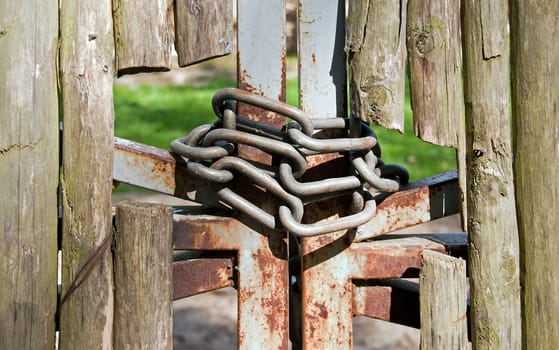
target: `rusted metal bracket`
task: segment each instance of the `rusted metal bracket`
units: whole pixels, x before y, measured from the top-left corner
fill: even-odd
[[[371,281],[402,277],[419,271],[422,250],[429,249],[448,253],[452,247],[430,239],[414,237],[395,237],[365,241],[396,230],[457,213],[459,194],[456,171],[409,184],[401,191],[387,196],[378,203],[375,218],[363,225],[338,235],[328,235],[305,240],[302,253],[303,291],[300,307],[293,308],[297,313],[302,311],[300,328],[306,345],[321,349],[326,344],[344,347],[351,343],[352,315],[360,314],[417,327],[417,317],[405,315],[404,305],[415,303],[416,297],[394,286],[370,285]],[[261,348],[283,348],[287,345],[286,333],[289,323],[288,308],[289,280],[287,237],[280,232],[269,230],[246,217],[232,218],[229,212],[217,212],[204,209],[174,215],[174,250],[212,251],[228,252],[226,256],[174,262],[175,285],[174,297],[179,298],[235,284],[238,290],[239,304],[239,344],[260,344]],[[219,206],[208,183],[188,175],[183,161],[164,150],[121,139],[115,139],[114,180],[206,204]]]
[[[288,249],[285,235],[277,232],[273,232],[257,225],[250,227],[233,218],[218,212],[189,214],[175,214],[173,226],[173,248],[177,250],[189,250],[233,252],[235,263],[232,267],[230,260],[200,259],[200,264],[206,264],[202,270],[190,270],[196,262],[188,262],[174,270],[177,274],[175,292],[185,295],[196,293],[222,286],[229,285],[234,277],[238,295],[238,340],[239,348],[247,348],[267,348],[280,349],[287,348],[288,310]],[[194,274],[202,278],[198,285],[192,285],[190,281],[182,279]],[[204,279],[210,276],[216,279],[209,282]],[[239,218],[244,222],[251,222],[245,218]]]

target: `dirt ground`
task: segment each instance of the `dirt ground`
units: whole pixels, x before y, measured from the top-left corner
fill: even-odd
[[[173,325],[173,342],[175,350],[236,350],[237,294],[233,288],[226,288],[217,291],[205,293],[180,300],[174,302]],[[419,348],[419,330],[365,317],[356,317],[353,322],[354,330],[354,350],[406,350]],[[413,227],[399,232],[403,233],[426,232],[460,232],[459,218],[455,215],[450,217],[430,223]],[[123,193],[113,195],[113,204],[123,200],[131,200],[155,203],[165,203],[171,205],[177,205],[186,204],[182,200],[168,196],[156,194]]]

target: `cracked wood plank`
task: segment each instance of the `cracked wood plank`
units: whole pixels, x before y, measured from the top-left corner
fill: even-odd
[[[230,54],[232,52],[233,40],[233,2],[229,0],[211,0],[207,1],[195,0],[176,0],[175,5],[176,16],[175,17],[175,45],[178,56],[178,63],[181,68],[190,65],[206,60]]]
[[[467,325],[468,321],[467,312],[467,291],[466,264],[464,260],[456,258],[434,251],[427,250],[422,252],[422,265],[420,275],[420,310],[421,338],[420,349],[430,350],[461,349],[471,349],[468,340]]]
[[[111,205],[114,115],[112,94],[115,62],[111,2],[107,1],[95,2],[83,2],[63,1],[60,11],[60,33],[62,39],[60,49],[60,85],[64,127],[62,140],[63,152],[60,184],[63,214],[62,223],[62,296],[66,293],[77,273],[108,235],[113,234]],[[112,349],[113,311],[113,275],[111,254],[103,254],[90,274],[62,306],[60,317],[60,349]],[[93,33],[96,40],[90,40]]]
[[[407,41],[409,63],[411,105],[413,111],[415,132],[422,140],[444,146],[458,147],[459,138],[464,132],[464,115],[462,81],[462,61],[460,15],[460,2],[451,0],[435,1],[409,0],[408,5]]]
[[[468,212],[469,266],[471,293],[472,339],[473,348],[510,349],[521,349],[521,340],[519,265],[519,246],[516,216],[511,147],[508,34],[509,30],[508,15],[508,0],[492,1],[492,13],[483,13],[488,9],[478,0],[467,0],[463,5],[464,84],[467,139],[466,153],[468,190],[467,195]],[[488,61],[483,51],[484,35],[481,19],[492,22],[493,34],[505,43],[501,51]]]
[[[348,57],[350,100],[351,115],[367,122],[403,132],[404,128],[405,76],[406,53],[405,44],[406,1],[375,0],[350,0],[347,21],[347,29],[346,50]]]
[[[117,72],[118,76],[143,72],[169,71],[171,67],[171,53],[174,37],[173,20],[173,0],[153,0],[149,1],[137,0],[113,0],[113,14]],[[89,40],[95,40],[97,34],[93,32],[88,35]]]
[[[58,28],[58,2],[54,0],[39,1],[0,1],[0,88],[0,177],[1,181],[0,224],[2,235],[0,242],[0,349],[42,349],[53,348],[55,333],[57,258],[57,218],[58,152],[58,106],[56,80],[56,63]]]

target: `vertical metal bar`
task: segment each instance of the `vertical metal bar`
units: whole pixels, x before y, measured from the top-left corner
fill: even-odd
[[[242,236],[238,257],[238,349],[288,349],[288,283],[287,238],[277,233],[260,228],[255,231],[250,230],[237,233]],[[238,87],[247,91],[285,102],[285,0],[264,0],[256,3],[248,0],[238,0]],[[240,104],[237,109],[240,114],[254,120],[277,126],[285,124],[285,118],[271,113],[265,113],[255,108]],[[271,163],[271,156],[248,147],[239,147],[239,156],[264,163]],[[248,196],[263,207],[269,207],[272,203],[268,196],[248,186],[241,185]]]
[[[324,236],[302,239],[302,315],[302,345],[304,349],[352,349],[352,291],[347,258],[343,252],[351,244],[352,236],[345,231]],[[347,94],[344,46],[345,34],[345,1],[320,2],[309,0],[299,0],[299,54],[300,108],[316,118],[329,118],[347,115]],[[318,207],[307,206],[307,220],[314,221],[314,216],[324,218],[333,215]],[[337,207],[333,212],[344,213],[343,205],[334,202],[328,207]],[[317,165],[334,157],[323,157],[316,161],[310,160],[309,164]],[[333,171],[345,170],[345,162],[337,162]]]
[[[322,118],[342,116],[347,115],[347,89],[344,45],[345,41],[345,2],[340,0],[323,2],[310,0],[299,0],[299,35],[298,39],[299,55],[299,86],[300,108],[316,118]]]

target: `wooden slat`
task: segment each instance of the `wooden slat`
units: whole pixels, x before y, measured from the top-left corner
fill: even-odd
[[[472,342],[474,348],[521,349],[521,322],[519,274],[519,248],[512,167],[513,162],[511,148],[509,75],[508,24],[508,0],[500,0],[487,3],[476,0],[468,0],[463,3],[464,33],[464,82],[466,113],[468,186],[467,199],[468,205],[469,267],[471,291],[472,323]],[[487,56],[486,52],[499,53],[494,56]],[[495,39],[488,40],[487,35],[493,35]],[[545,206],[541,208],[547,212],[550,208]],[[485,27],[493,28],[489,33]],[[530,154],[530,163],[534,160]]]
[[[514,167],[516,198],[521,245],[521,253],[523,270],[521,275],[523,315],[523,344],[525,349],[559,349],[559,294],[556,289],[559,284],[559,271],[556,267],[559,253],[559,182],[556,177],[559,172],[559,69],[559,46],[556,39],[559,34],[559,7],[554,1],[540,2],[517,0],[511,2],[511,47],[514,141]],[[495,50],[490,50],[491,54],[495,57]]]
[[[467,331],[468,326],[467,307],[467,291],[466,264],[464,260],[455,258],[436,252],[427,250],[422,253],[422,267],[420,277],[420,299],[421,339],[420,348],[427,350],[470,349]]]
[[[344,45],[345,35],[345,13],[343,1],[329,1],[323,2],[304,0],[299,0],[299,27],[298,31],[299,53],[299,86],[300,108],[316,118],[338,117],[347,115],[347,95]]]
[[[0,187],[0,226],[3,233],[0,242],[0,349],[42,349],[53,348],[55,329],[57,259],[57,194],[59,154],[58,135],[58,106],[56,80],[56,66],[58,27],[58,1],[47,0],[43,1],[0,1],[0,178],[2,183]]]
[[[405,2],[389,0],[350,0],[349,5],[346,46],[350,79],[350,106],[352,115],[365,121],[404,132],[405,81],[405,72],[406,56],[405,41],[406,9]]]
[[[64,126],[62,142],[63,149],[60,187],[63,213],[62,244],[62,294],[66,295],[68,288],[77,277],[77,273],[97,249],[107,236],[112,235],[112,216],[111,203],[113,147],[113,121],[114,117],[112,93],[114,76],[114,47],[111,3],[107,1],[95,2],[63,1],[60,10],[60,32],[62,40],[60,50],[60,84]],[[60,349],[112,349],[113,289],[112,260],[110,254],[104,254],[96,263],[96,267],[61,307],[60,322]]]
[[[409,59],[410,87],[411,99],[416,135],[425,141],[445,146],[458,146],[458,136],[463,133],[464,116],[462,78],[461,32],[460,25],[460,2],[451,0],[434,1],[410,0],[408,4],[407,43]]]
[[[172,297],[173,293],[172,272],[172,240],[173,212],[170,206],[123,201],[117,205],[115,220],[116,225],[114,257],[115,295],[114,332],[114,349],[172,349]]]
[[[173,0],[153,0],[149,1],[139,0],[113,0],[113,8],[115,39],[117,72],[119,76],[141,72],[168,71],[171,67],[171,53],[173,38]],[[90,38],[97,33],[89,33]]]
[[[232,34],[233,24],[233,1],[227,0],[210,0],[206,1],[194,0],[175,0],[175,7],[176,14],[175,19],[175,46],[178,56],[178,63],[181,68],[199,62],[213,58],[230,54],[232,52],[233,40]]]

